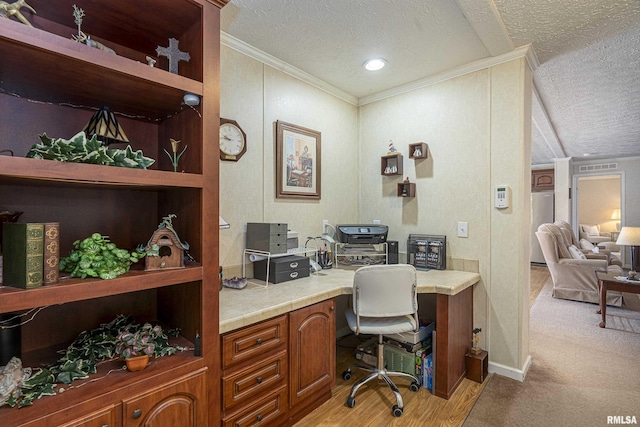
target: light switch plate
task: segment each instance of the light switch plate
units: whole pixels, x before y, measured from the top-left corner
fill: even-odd
[[[458,228],[457,235],[459,237],[464,237],[464,238],[468,237],[468,222],[458,222],[458,225],[457,230]]]

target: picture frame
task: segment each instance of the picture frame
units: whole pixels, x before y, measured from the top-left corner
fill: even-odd
[[[276,121],[276,198],[314,199],[319,200],[321,196],[321,132],[280,121]]]

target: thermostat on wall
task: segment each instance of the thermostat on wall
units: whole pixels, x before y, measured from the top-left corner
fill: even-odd
[[[495,187],[494,198],[494,206],[499,209],[509,208],[510,202],[510,187],[505,185],[500,185]]]

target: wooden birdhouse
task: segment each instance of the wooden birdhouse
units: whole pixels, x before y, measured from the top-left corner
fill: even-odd
[[[158,227],[151,237],[146,247],[143,249],[147,254],[145,258],[145,271],[150,271],[166,269],[173,269],[184,268],[184,252],[189,249],[188,243],[181,242],[172,224],[172,218],[176,217],[175,213],[168,216],[163,218],[163,222]]]

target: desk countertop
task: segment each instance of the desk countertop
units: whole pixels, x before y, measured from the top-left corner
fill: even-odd
[[[250,283],[242,290],[223,288],[220,292],[220,334],[225,333],[301,308],[341,295],[352,293],[354,271],[346,269],[332,269],[323,271],[306,278],[275,284],[270,284],[266,288]],[[480,275],[476,273],[453,270],[435,270],[423,271],[417,270],[418,293],[435,293],[453,296],[480,281]]]

